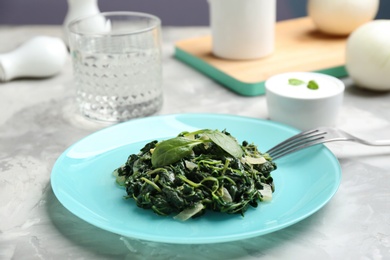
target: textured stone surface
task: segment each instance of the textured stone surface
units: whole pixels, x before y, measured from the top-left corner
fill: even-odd
[[[310,217],[283,230],[255,238],[228,243],[205,245],[175,245],[143,241],[122,237],[95,227],[81,220],[65,209],[54,196],[50,184],[51,169],[57,157],[71,144],[97,130],[107,126],[89,121],[78,115],[75,107],[70,58],[62,73],[52,78],[36,80],[22,79],[0,84],[0,259],[218,259],[390,259],[390,147],[368,147],[352,143],[332,143],[327,146],[339,157],[343,173],[341,185],[335,196],[326,206]],[[267,114],[265,97],[241,97],[227,90],[196,71],[173,58],[173,43],[178,40],[208,33],[207,28],[163,28],[164,47],[164,105],[159,114],[198,112],[233,114],[266,119]],[[355,88],[349,79],[343,79],[347,86],[343,107],[338,123],[338,127],[364,138],[373,139],[390,139],[390,93],[375,93]],[[58,27],[0,27],[0,53],[11,49],[32,36],[41,34],[59,36],[63,35]]]

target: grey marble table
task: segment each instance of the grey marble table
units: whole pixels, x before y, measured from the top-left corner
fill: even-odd
[[[65,209],[54,196],[50,183],[51,169],[58,156],[70,145],[93,132],[107,126],[87,121],[77,114],[73,101],[72,69],[69,59],[62,72],[55,77],[43,79],[22,79],[0,84],[0,259],[218,259],[390,259],[390,147],[368,147],[352,143],[332,143],[327,146],[338,156],[342,170],[342,180],[338,191],[329,203],[315,214],[294,225],[271,234],[235,242],[205,245],[176,245],[143,241],[112,234],[86,223]],[[163,32],[165,104],[159,114],[198,112],[232,114],[267,119],[266,101],[264,96],[252,97],[243,97],[229,91],[203,75],[173,58],[174,41],[209,33],[208,28],[188,28],[164,28]],[[368,139],[390,139],[390,92],[376,93],[356,88],[347,77],[344,104],[337,124],[339,128]],[[6,52],[32,36],[43,35],[62,36],[60,28],[51,26],[27,26],[11,27],[1,26],[0,31],[0,52]]]

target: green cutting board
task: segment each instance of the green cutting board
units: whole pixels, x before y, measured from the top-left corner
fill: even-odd
[[[338,77],[343,77],[347,76],[347,72],[345,68],[345,48],[347,37],[342,37],[326,35],[319,32],[315,27],[310,18],[304,17],[296,19],[278,22],[276,26],[275,45],[275,49],[273,54],[264,58],[253,60],[229,60],[218,58],[212,54],[212,39],[210,35],[180,41],[175,44],[175,57],[210,77],[224,86],[241,95],[248,96],[255,96],[264,94],[265,90],[264,84],[267,79],[273,75],[286,72],[301,71],[314,71]]]

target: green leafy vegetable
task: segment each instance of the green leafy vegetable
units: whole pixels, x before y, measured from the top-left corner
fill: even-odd
[[[313,80],[310,80],[308,83],[307,88],[314,90],[317,90],[319,87],[317,83]]]
[[[235,138],[225,131],[204,129],[190,133],[186,132],[180,133],[177,137],[160,142],[154,141],[145,145],[138,154],[131,154],[124,165],[114,170],[116,182],[126,188],[127,198],[133,198],[139,207],[152,210],[159,215],[166,215],[175,214],[175,219],[184,220],[202,215],[208,210],[218,211],[230,214],[243,214],[250,206],[256,207],[259,201],[267,201],[271,199],[274,189],[273,180],[270,173],[276,169],[276,165],[268,155],[260,153],[254,144],[249,144],[245,141],[240,145]]]
[[[160,142],[151,156],[152,164],[155,167],[159,167],[171,164],[192,153],[192,148],[196,145],[204,142],[201,140],[193,140],[182,137],[178,137]]]
[[[242,149],[235,139],[229,135],[226,134],[216,130],[214,131],[206,131],[205,134],[208,137],[216,144],[231,155],[237,158],[238,158],[242,157],[243,153]]]
[[[197,145],[202,143],[213,142],[234,157],[239,158],[242,156],[243,152],[241,148],[235,139],[225,133],[215,130],[214,131],[206,129],[206,130],[197,131],[192,133],[183,133],[178,137],[163,141],[157,145],[155,150],[152,155],[152,165],[155,167],[160,167],[168,165],[176,162],[192,153],[192,148]],[[202,134],[206,139],[198,139],[194,140],[192,136]]]
[[[293,78],[292,78],[288,80],[289,85],[297,86],[300,85],[305,84],[305,82],[301,80]]]
[[[305,84],[309,90],[310,89],[312,90],[316,90],[320,87],[319,86],[314,80],[311,80],[306,84],[307,83],[306,82],[299,79],[292,78],[288,80],[289,85],[297,86]]]

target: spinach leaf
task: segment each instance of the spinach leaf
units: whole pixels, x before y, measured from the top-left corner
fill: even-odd
[[[192,148],[195,146],[204,142],[204,140],[193,140],[183,137],[178,137],[170,139],[158,143],[152,155],[151,160],[153,167],[162,167],[176,162],[192,153]]]
[[[297,86],[300,85],[304,84],[305,82],[299,79],[292,78],[288,80],[289,85]]]
[[[215,130],[216,131],[211,131],[205,132],[205,135],[209,138],[216,144],[224,150],[231,155],[236,158],[241,158],[243,154],[243,151],[241,147],[236,140],[231,136],[219,131]]]
[[[237,142],[233,137],[222,132],[215,130],[205,129],[190,133],[186,133],[181,136],[160,142],[156,147],[152,155],[152,165],[155,167],[162,167],[174,163],[187,156],[191,154],[193,147],[199,144],[208,142],[210,140],[220,147],[225,151],[231,155],[236,158],[241,158],[243,154],[243,150]],[[193,135],[203,135],[209,139],[195,139]]]
[[[311,79],[308,83],[307,87],[308,89],[317,90],[319,87],[316,81],[312,80]]]

